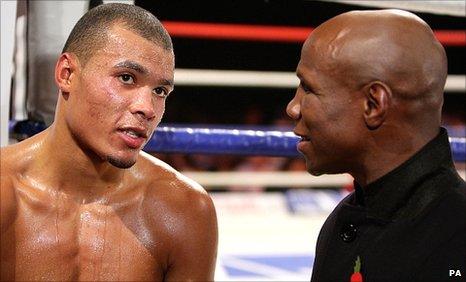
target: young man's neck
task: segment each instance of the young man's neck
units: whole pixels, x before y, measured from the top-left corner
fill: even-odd
[[[59,190],[67,194],[80,201],[85,202],[103,199],[117,189],[122,187],[124,179],[129,170],[121,169],[113,166],[106,161],[100,159],[95,155],[87,153],[77,144],[68,131],[61,128],[59,124],[53,124],[46,132],[42,148],[39,153],[41,156],[38,160],[38,168],[42,167],[45,176],[53,189]]]

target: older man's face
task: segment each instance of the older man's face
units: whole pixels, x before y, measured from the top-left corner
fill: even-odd
[[[348,172],[355,163],[353,158],[358,158],[363,146],[359,134],[364,122],[363,118],[364,106],[361,94],[345,85],[345,77],[339,68],[338,59],[331,56],[325,44],[317,44],[312,40],[308,40],[303,47],[300,61],[297,68],[297,75],[300,80],[300,84],[294,97],[287,106],[287,114],[296,121],[295,133],[303,138],[298,145],[298,149],[305,157],[308,171],[316,176],[325,173],[335,173]]]
[[[66,121],[70,130],[84,149],[92,152],[101,158],[118,167],[125,168],[132,166],[136,161],[139,151],[147,142],[163,116],[166,96],[173,90],[174,58],[172,51],[168,51],[130,31],[116,24],[110,29],[107,42],[104,47],[96,51],[77,75],[77,79],[73,81],[72,89],[67,101]]]

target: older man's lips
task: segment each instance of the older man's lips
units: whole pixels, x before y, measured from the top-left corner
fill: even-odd
[[[308,146],[309,146],[310,141],[310,137],[295,132],[295,134],[301,138],[298,143],[297,146],[298,151],[302,152]]]

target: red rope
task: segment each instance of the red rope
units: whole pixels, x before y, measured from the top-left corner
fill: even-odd
[[[437,38],[443,45],[448,46],[466,46],[466,31],[464,30],[437,30],[433,32]]]
[[[238,40],[263,41],[288,42],[304,42],[314,28],[301,27],[281,26],[257,25],[234,24],[212,23],[184,22],[164,21],[163,24],[172,37],[179,37],[215,39]],[[466,46],[466,32],[463,30],[438,30],[434,32],[439,41],[446,46]]]

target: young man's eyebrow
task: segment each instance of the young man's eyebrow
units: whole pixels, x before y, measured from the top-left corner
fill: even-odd
[[[160,82],[160,84],[169,86],[173,88],[174,86],[174,81],[172,80],[162,79]]]
[[[115,65],[115,68],[127,68],[132,69],[142,74],[149,74],[149,70],[143,66],[136,62],[128,60],[126,60]],[[161,79],[159,83],[163,85],[166,85],[172,88],[174,87],[174,81],[170,79]]]
[[[142,74],[147,74],[149,73],[148,69],[136,62],[128,60],[126,60],[115,65],[115,67],[120,68],[127,68],[132,69]]]

